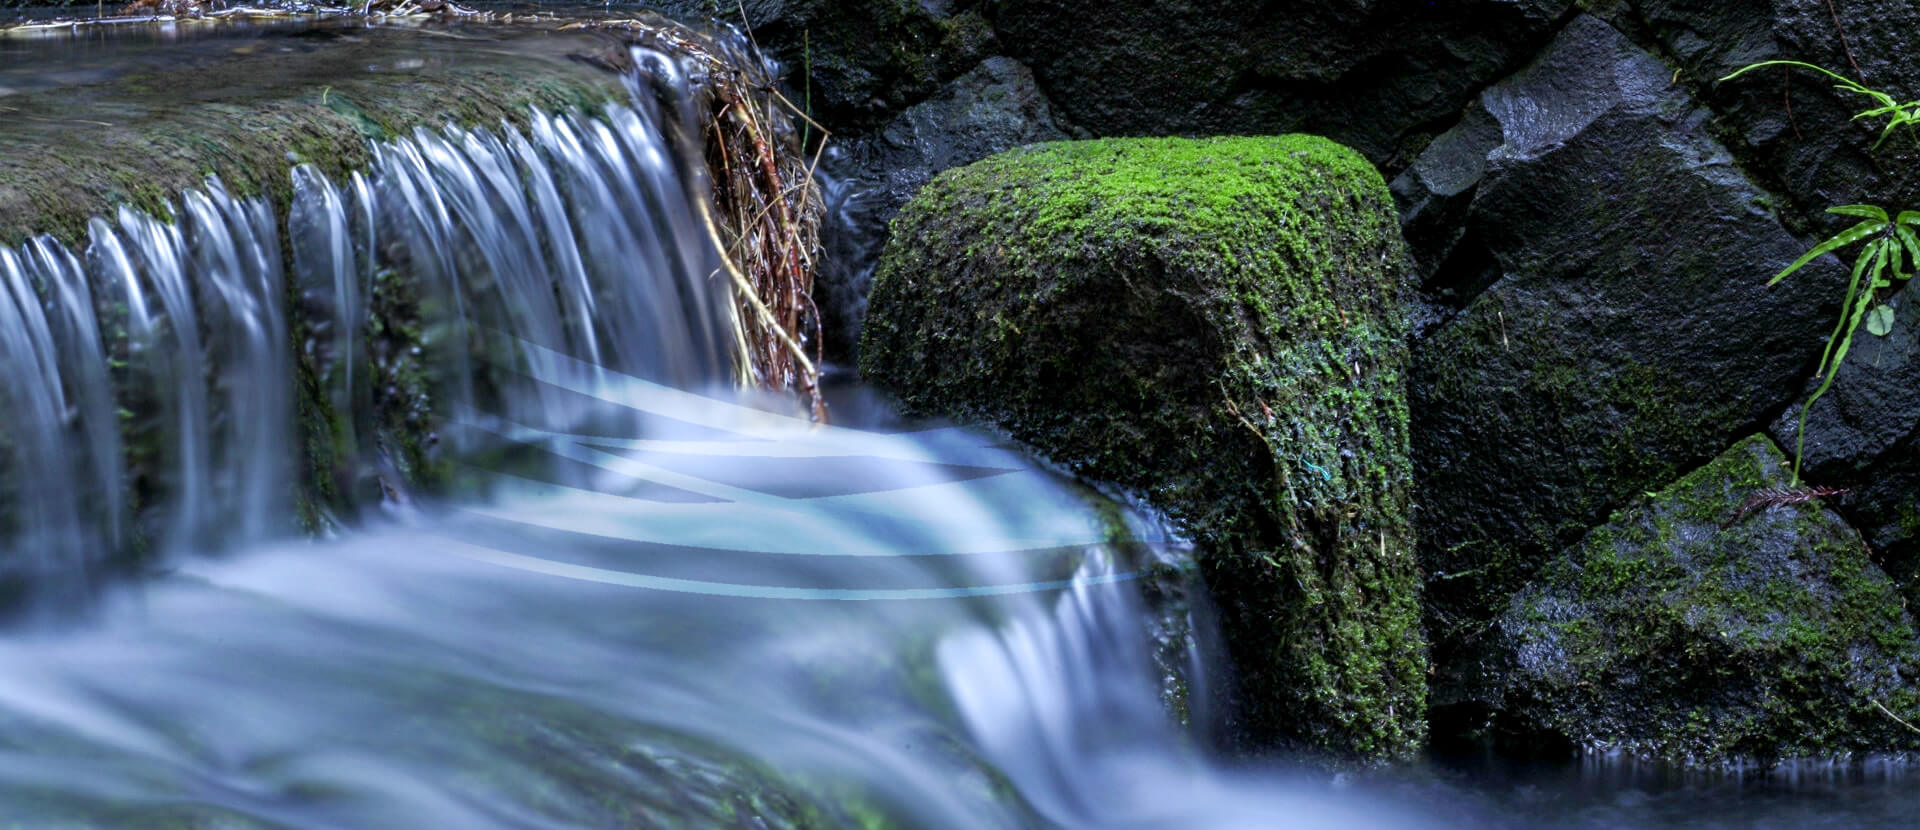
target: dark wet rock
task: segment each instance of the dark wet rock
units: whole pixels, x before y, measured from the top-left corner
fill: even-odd
[[[1787,194],[1802,215],[1816,224],[1837,229],[1846,220],[1818,215],[1827,206],[1865,202],[1909,208],[1920,204],[1920,177],[1911,173],[1920,162],[1920,144],[1906,139],[1890,140],[1878,150],[1871,149],[1885,120],[1850,122],[1852,115],[1871,106],[1870,99],[1836,92],[1826,77],[1805,70],[1766,69],[1721,84],[1714,81],[1750,63],[1783,58],[1810,62],[1853,77],[1908,102],[1920,97],[1920,72],[1915,71],[1913,56],[1920,53],[1920,7],[1906,0],[1868,0],[1834,3],[1823,0],[1614,0],[1601,13],[1656,44],[1718,115],[1720,135],[1753,170],[1765,170],[1769,185]]]
[[[1871,561],[1861,537],[1832,511],[1815,502],[1777,506],[1734,517],[1756,491],[1787,486],[1789,461],[1765,436],[1753,436],[1693,473],[1619,513],[1539,574],[1536,584],[1516,596],[1494,627],[1500,661],[1488,666],[1505,726],[1513,731],[1561,735],[1579,745],[1695,764],[1920,748],[1920,736],[1892,718],[1920,716],[1920,654],[1910,616],[1888,577]]]
[[[1284,136],[1212,140],[1136,139],[1042,144],[1001,154],[939,175],[900,214],[876,279],[860,359],[865,377],[899,394],[908,410],[997,424],[1079,474],[1125,486],[1165,511],[1202,545],[1201,569],[1215,594],[1256,740],[1283,740],[1352,757],[1405,758],[1424,742],[1425,663],[1410,522],[1411,475],[1406,460],[1404,250],[1380,175],[1356,153],[1320,138]]]
[[[678,18],[716,17],[737,26],[744,20],[759,46],[783,65],[789,86],[812,100],[795,99],[835,130],[876,127],[898,111],[935,93],[942,82],[963,73],[994,52],[994,31],[979,11],[955,3],[912,0],[746,0],[742,3],[702,0],[672,0],[647,4]]]
[[[1498,272],[1491,262],[1470,263],[1451,259],[1466,231],[1467,215],[1479,183],[1488,169],[1488,154],[1502,143],[1501,125],[1484,109],[1476,104],[1469,107],[1458,124],[1433,140],[1422,154],[1389,185],[1401,213],[1401,224],[1423,292],[1456,305],[1481,291]],[[1479,245],[1470,244],[1460,249],[1465,256],[1484,255]],[[1444,273],[1458,284],[1442,285],[1436,280]]]
[[[908,109],[876,135],[855,140],[849,153],[836,165],[849,179],[853,202],[844,213],[856,228],[842,229],[831,268],[816,284],[816,298],[827,320],[830,359],[851,360],[865,308],[873,266],[885,239],[859,235],[858,228],[883,228],[907,201],[938,172],[1026,144],[1069,137],[1055,122],[1051,105],[1035,86],[1030,70],[1009,58],[993,57],[946,85],[939,94]]]
[[[1007,57],[993,57],[944,87],[940,94],[910,108],[888,124],[867,149],[873,156],[868,169],[886,176],[882,190],[873,196],[881,204],[880,215],[887,220],[937,172],[976,161],[995,153],[1036,142],[1067,139],[1068,135],[1055,123],[1052,106],[1035,85],[1030,69]]]
[[[1485,91],[1480,103],[1501,128],[1503,143],[1491,150],[1454,248],[1430,285],[1491,285],[1416,347],[1412,395],[1415,464],[1423,495],[1421,520],[1432,631],[1443,660],[1552,552],[1560,551],[1630,498],[1713,456],[1736,437],[1753,432],[1790,402],[1830,325],[1829,287],[1846,276],[1829,258],[1770,290],[1764,282],[1808,247],[1773,220],[1766,193],[1751,183],[1708,133],[1708,114],[1671,83],[1671,70],[1598,19],[1573,20],[1536,64]]]
[[[1908,290],[1889,301],[1896,310],[1894,328],[1883,338],[1860,330],[1830,389],[1816,402],[1807,416],[1802,477],[1813,484],[1850,490],[1835,501],[1852,524],[1863,532],[1880,562],[1902,584],[1909,599],[1920,599],[1920,300]],[[1772,424],[1770,432],[1790,453],[1798,443],[1801,405],[1819,383],[1810,380],[1801,397]],[[1835,283],[1825,288],[1840,291]]]
[[[1523,62],[1572,4],[1566,0],[1476,0],[1472,2],[1401,4],[1365,2],[1283,3],[1272,0],[1125,0],[1091,4],[1069,0],[1000,0],[992,17],[1008,52],[1032,65],[1044,88],[1071,121],[1100,135],[1315,132],[1349,144],[1380,164],[1409,158],[1437,127],[1449,122],[1477,89]]]

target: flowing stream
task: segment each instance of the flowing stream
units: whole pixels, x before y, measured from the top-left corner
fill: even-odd
[[[786,401],[730,391],[736,335],[699,167],[667,140],[679,115],[661,104],[654,85],[682,83],[671,57],[642,52],[631,98],[595,115],[533,113],[523,127],[424,131],[377,147],[374,166],[340,181],[297,166],[288,217],[215,181],[174,201],[170,221],[127,209],[94,220],[76,249],[44,237],[0,254],[1,581],[18,613],[0,640],[0,826],[367,827],[615,826],[1200,827],[1691,826],[1670,799],[1626,786],[1536,810],[1524,783],[1477,792],[1426,778],[1360,778],[1220,761],[1206,736],[1218,685],[1202,597],[1180,541],[1149,514],[1087,488],[983,432],[902,421],[856,388],[835,392],[836,426],[815,427]],[[328,408],[351,486],[375,482],[357,518],[308,513],[322,539],[297,535],[300,408]],[[417,503],[391,486],[417,461],[398,433],[457,460],[458,496]],[[1853,818],[1905,814],[1913,800],[1863,799]],[[1766,825],[1793,812],[1775,805],[1736,826]],[[296,363],[322,366],[302,393]],[[289,297],[309,336],[293,338]],[[125,564],[136,536],[152,548]]]

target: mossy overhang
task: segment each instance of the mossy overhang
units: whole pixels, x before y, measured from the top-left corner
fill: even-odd
[[[126,205],[164,217],[177,193],[200,187],[215,174],[237,195],[268,195],[283,217],[291,186],[288,169],[309,162],[332,177],[369,166],[370,142],[451,123],[472,127],[525,122],[532,110],[595,109],[626,94],[618,76],[576,59],[619,47],[611,34],[497,26],[427,29],[311,21],[297,25],[233,28],[233,36],[208,37],[178,51],[183,59],[157,64],[135,60],[111,62],[92,81],[21,91],[0,98],[0,244],[13,245],[42,232],[78,249],[88,219]]]

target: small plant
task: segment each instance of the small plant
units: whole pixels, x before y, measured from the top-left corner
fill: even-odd
[[[1767,282],[1770,287],[1820,256],[1865,241],[1856,258],[1839,320],[1830,336],[1815,375],[1823,381],[1802,407],[1799,420],[1791,483],[1798,485],[1804,447],[1806,420],[1813,404],[1830,388],[1859,328],[1864,325],[1870,334],[1883,337],[1891,331],[1894,310],[1878,301],[1878,292],[1914,275],[1913,267],[1920,264],[1920,210],[1903,210],[1896,215],[1873,205],[1849,205],[1829,208],[1828,213],[1859,218],[1861,222],[1819,243]],[[1887,116],[1890,120],[1873,145],[1876,150],[1898,127],[1920,125],[1920,99],[1902,105],[1892,96],[1817,65],[1797,61],[1776,60],[1750,64],[1720,79],[1727,82],[1755,69],[1774,66],[1815,70],[1836,80],[1835,89],[1870,98],[1877,105],[1856,114],[1853,119]]]

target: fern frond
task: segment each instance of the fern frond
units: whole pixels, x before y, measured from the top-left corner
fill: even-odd
[[[1783,506],[1807,503],[1817,499],[1850,493],[1850,489],[1812,486],[1789,486],[1791,487],[1763,489],[1757,492],[1741,505],[1729,519],[1720,526],[1721,531],[1727,530],[1751,514]]]
[[[1767,284],[1771,286],[1820,256],[1859,241],[1882,229],[1886,223],[1869,220],[1861,223],[1822,242],[1804,254],[1792,264],[1770,279]]]
[[[1827,208],[1826,212],[1839,215],[1853,216],[1885,223],[1889,222],[1889,217],[1885,210],[1875,205],[1855,204]]]
[[[1837,367],[1839,360],[1833,356],[1837,348],[1844,353],[1843,343],[1850,337],[1849,324],[1856,301],[1860,293],[1860,282],[1872,257],[1872,247],[1861,254],[1851,272],[1849,285],[1842,307],[1842,312],[1824,350],[1816,371],[1816,377],[1824,377],[1831,381],[1830,367]],[[1813,396],[1816,400],[1825,388],[1824,384]],[[1812,406],[1812,398],[1806,405]]]
[[[1912,228],[1902,225],[1895,225],[1892,232],[1905,248],[1910,258],[1910,262],[1915,266],[1916,270],[1920,270],[1920,234],[1916,234]],[[1902,279],[1910,278],[1914,273],[1909,272],[1898,276]]]

